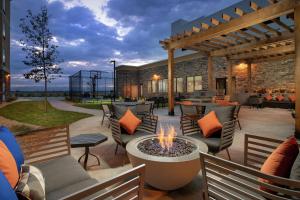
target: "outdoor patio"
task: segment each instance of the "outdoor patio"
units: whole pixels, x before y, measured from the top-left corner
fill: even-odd
[[[236,127],[233,145],[229,149],[233,162],[243,163],[244,139],[245,133],[267,137],[274,138],[279,138],[283,139],[294,134],[294,121],[289,110],[269,108],[259,109],[254,109],[246,106],[241,108],[240,117],[242,128],[242,130],[237,129]],[[100,115],[84,119],[72,124],[70,127],[71,136],[84,133],[102,133],[108,137],[108,141],[91,149],[91,152],[99,156],[101,161],[101,165],[97,166],[97,161],[90,156],[88,164],[90,166],[88,169],[89,174],[99,180],[103,180],[117,175],[131,168],[132,167],[128,160],[124,149],[120,150],[117,155],[114,155],[115,146],[116,144],[112,138],[110,129],[107,125],[107,120],[102,127],[101,124],[101,116],[102,112],[99,111]],[[168,192],[160,191],[146,185],[145,195],[145,199],[182,199],[184,195],[185,199],[199,199],[199,190],[194,185],[182,190]],[[175,126],[178,135],[182,134],[179,126],[180,114],[178,105],[175,109],[175,116],[166,116],[167,108],[154,109],[154,114],[159,116],[159,122],[162,126],[171,125]],[[72,150],[72,154],[76,159],[84,153],[84,149],[77,148]],[[228,159],[225,151],[224,151],[216,155],[222,158]],[[64,103],[59,102],[60,108],[64,109]],[[74,111],[84,111],[76,108],[73,107]],[[127,160],[123,166],[124,157]],[[52,105],[59,105],[55,101]],[[192,187],[195,191],[191,192]],[[67,109],[70,110],[70,104]]]

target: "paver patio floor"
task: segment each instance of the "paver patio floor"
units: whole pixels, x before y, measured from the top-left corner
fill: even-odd
[[[265,109],[251,109],[247,107],[242,107],[240,114],[240,121],[242,126],[242,130],[236,129],[234,141],[233,145],[229,149],[232,159],[235,162],[242,163],[243,158],[244,136],[247,133],[268,137],[281,138],[285,138],[294,134],[294,120],[291,115],[289,110],[281,109],[263,108]],[[97,161],[91,157],[88,163],[89,166],[88,171],[90,175],[101,181],[118,174],[132,167],[125,155],[125,151],[120,148],[118,154],[114,156],[115,144],[112,138],[110,130],[107,125],[107,120],[102,127],[101,124],[101,120],[102,112],[94,110],[92,112],[97,115],[76,122],[70,125],[70,130],[71,136],[83,133],[94,133],[99,132],[104,134],[109,137],[108,141],[91,149],[91,152],[99,156],[101,161],[101,165],[97,167]],[[195,184],[185,189],[171,192],[163,192],[152,189],[146,189],[145,194],[145,199],[199,199],[199,192],[196,190],[199,185]],[[176,128],[177,134],[181,134],[179,127],[179,108],[174,109],[176,116],[172,117],[167,115],[167,108],[155,109],[155,114],[159,116],[159,126],[172,125]],[[56,103],[50,102],[53,106],[60,109],[67,109],[71,111],[83,111],[82,108],[75,107],[65,102],[54,102]],[[72,149],[72,155],[77,159],[84,151],[84,149]],[[218,156],[227,159],[226,152],[222,152],[216,155]]]

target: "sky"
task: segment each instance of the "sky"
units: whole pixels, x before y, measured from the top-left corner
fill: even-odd
[[[42,90],[42,83],[36,83],[32,80],[26,80],[22,74],[29,71],[29,67],[22,64],[25,56],[21,49],[20,40],[23,36],[19,27],[20,19],[25,16],[28,9],[35,13],[39,12],[41,6],[47,6],[49,14],[49,28],[53,35],[53,43],[59,46],[58,50],[60,58],[64,61],[58,65],[63,69],[63,76],[49,83],[49,90],[68,90],[68,76],[80,70],[95,70],[112,71],[112,64],[108,63],[112,59],[116,60],[118,65],[133,65],[137,66],[167,58],[167,52],[161,48],[158,41],[170,37],[171,27],[171,23],[179,19],[191,20],[214,13],[239,1],[237,0],[12,0],[11,5],[11,81],[12,90]]]

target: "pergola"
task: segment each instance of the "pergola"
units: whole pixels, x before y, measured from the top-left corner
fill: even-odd
[[[300,138],[300,0],[268,0],[264,6],[259,6],[258,1],[247,0],[247,7],[234,7],[232,12],[220,12],[212,17],[204,19],[202,23],[199,23],[199,27],[194,27],[190,30],[173,36],[160,42],[163,48],[168,51],[168,99],[169,115],[174,115],[174,51],[177,49],[185,49],[197,51],[206,52],[208,56],[208,89],[213,91],[213,86],[214,68],[212,60],[213,57],[225,57],[228,62],[228,85],[231,86],[232,80],[232,67],[236,61],[246,61],[248,65],[248,74],[251,74],[251,62],[265,61],[277,59],[284,59],[287,57],[291,57],[295,58],[295,64],[296,120],[295,127],[296,133]],[[249,83],[251,87],[251,76],[248,75]],[[229,86],[229,95],[232,95],[232,90]]]

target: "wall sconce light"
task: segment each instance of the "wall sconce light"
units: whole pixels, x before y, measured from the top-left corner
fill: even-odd
[[[153,75],[153,80],[159,80],[160,78],[160,76],[156,74]]]
[[[237,65],[237,68],[240,70],[242,70],[247,68],[247,64],[245,63],[239,63],[241,64]]]

